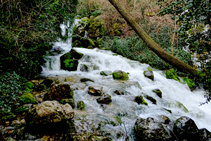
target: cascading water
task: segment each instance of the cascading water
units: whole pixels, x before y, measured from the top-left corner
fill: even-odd
[[[198,89],[191,92],[187,85],[170,79],[166,79],[166,78],[162,71],[153,69],[154,75],[154,82],[144,76],[143,73],[149,66],[148,64],[142,64],[136,61],[132,61],[119,55],[115,55],[110,51],[95,49],[74,48],[75,50],[84,54],[83,58],[79,60],[79,64],[77,70],[71,72],[59,69],[60,63],[59,58],[62,54],[50,57],[55,64],[51,63],[51,69],[49,68],[48,63],[43,67],[43,71],[41,75],[48,77],[55,77],[57,76],[78,78],[89,78],[95,82],[86,82],[84,88],[79,88],[74,90],[74,96],[75,102],[80,101],[85,101],[86,109],[81,111],[74,109],[76,115],[76,119],[81,119],[75,121],[77,132],[89,132],[93,131],[95,126],[97,126],[101,121],[111,123],[103,125],[102,130],[106,133],[110,133],[110,136],[115,140],[122,140],[126,134],[130,135],[129,139],[134,140],[132,133],[132,129],[137,118],[140,117],[144,118],[151,117],[158,119],[160,115],[166,115],[173,121],[182,116],[187,116],[193,119],[198,127],[199,128],[206,128],[211,132],[211,124],[209,124],[211,119],[211,103],[200,106],[200,102],[205,101],[204,97],[205,91]],[[87,93],[88,86],[97,86],[103,86],[103,91],[111,96],[112,102],[107,105],[98,104],[95,96],[92,96]],[[121,70],[129,73],[129,80],[123,81],[114,80],[111,76],[104,76],[100,75],[100,72],[105,70],[111,70],[109,71]],[[138,105],[134,100],[134,96],[143,95],[145,94],[154,97],[157,101],[156,105],[146,99],[148,106],[144,105]],[[71,41],[66,43],[60,42],[55,43],[55,46],[61,46],[67,53],[71,48]],[[80,71],[80,66],[85,63],[89,68],[88,72],[84,72]],[[162,98],[158,97],[152,90],[158,88],[162,91]],[[121,90],[126,93],[123,95],[116,95],[113,90]],[[117,138],[116,136],[118,132],[123,133],[123,137]],[[177,103],[181,102],[188,110],[188,112]],[[173,113],[170,113],[164,109],[169,109]],[[140,85],[142,89],[139,88]]]

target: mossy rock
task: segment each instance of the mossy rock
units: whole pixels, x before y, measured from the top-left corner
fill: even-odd
[[[20,98],[23,104],[33,104],[37,103],[37,102],[34,97],[31,93],[24,93],[23,96],[22,94]]]
[[[106,71],[101,71],[100,74],[101,75],[105,76],[112,75],[112,72],[108,70],[104,70]]]
[[[144,100],[143,96],[136,96],[135,98],[135,102],[139,103],[137,104],[142,104],[148,106],[148,103]]]
[[[61,67],[61,69],[71,71],[76,71],[77,69],[78,64],[79,62],[77,61],[83,57],[83,54],[81,53],[76,52],[73,48],[71,51],[67,53],[60,57]]]
[[[154,76],[153,71],[146,70],[148,71],[144,71],[144,76],[152,80],[153,82],[154,80]]]
[[[166,78],[171,79],[173,79],[179,82],[181,82],[178,76],[177,75],[176,70],[172,69],[168,70],[166,73],[165,71]]]
[[[37,91],[42,91],[47,89],[47,88],[44,84],[40,84],[36,86],[35,89]]]
[[[89,70],[88,66],[85,64],[81,64],[80,67],[80,71],[84,72],[88,72]]]
[[[111,96],[108,94],[104,94],[100,96],[97,100],[98,103],[103,104],[108,104],[112,102]]]
[[[128,80],[129,78],[128,73],[126,73],[120,70],[117,70],[112,73],[113,79],[122,80]]]
[[[183,79],[187,84],[191,91],[195,89],[196,87],[196,85],[191,79],[187,78],[183,78]]]
[[[49,79],[45,79],[41,84],[43,84],[47,87],[50,87],[52,85],[53,81],[54,80]]]
[[[77,109],[82,110],[86,109],[85,108],[85,103],[82,101],[78,101],[77,104]]]
[[[156,98],[155,100],[153,97],[152,97],[148,95],[147,94],[146,99],[150,100],[153,104],[157,104]]]
[[[73,91],[70,87],[70,85],[66,84],[59,84],[61,85],[56,85],[52,86],[50,90],[45,95],[43,100],[54,100],[61,101],[63,99],[73,99],[74,92]]]
[[[34,84],[30,82],[27,82],[24,84],[27,88],[32,89],[34,88]]]
[[[94,81],[88,78],[81,78],[80,80],[81,82],[85,82],[89,81],[94,82]]]
[[[159,89],[156,89],[152,90],[152,91],[157,94],[161,99],[162,97],[162,91]]]
[[[60,101],[58,101],[62,104],[66,104],[67,103],[73,108],[75,108],[75,104],[74,99],[63,99]]]

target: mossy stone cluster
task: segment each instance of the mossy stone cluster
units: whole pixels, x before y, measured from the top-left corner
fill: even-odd
[[[77,109],[82,110],[86,109],[85,108],[85,103],[82,101],[78,101],[77,104]]]
[[[172,69],[169,70],[165,73],[166,77],[166,78],[171,79],[173,79],[179,82],[181,82],[178,76],[177,75],[176,70]]]
[[[136,96],[135,98],[135,102],[139,103],[137,104],[142,104],[148,106],[148,103],[144,100],[143,96]]]
[[[76,71],[77,69],[78,64],[78,60],[82,58],[83,56],[83,54],[81,53],[76,52],[73,48],[71,51],[67,53],[60,57],[61,69],[71,71]]]
[[[59,85],[55,85],[51,87],[51,89],[46,93],[48,94],[45,94],[44,100],[54,100],[61,101],[63,99],[73,99],[74,92],[73,91],[70,87],[70,85],[66,84],[61,84]]]
[[[24,93],[23,96],[22,94],[20,98],[23,104],[32,104],[37,103],[37,102],[34,97],[31,93]]]
[[[125,72],[120,70],[117,70],[112,73],[113,79],[122,80],[128,80],[129,78],[128,73]]]

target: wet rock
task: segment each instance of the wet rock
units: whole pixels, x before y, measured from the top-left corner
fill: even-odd
[[[73,99],[63,99],[60,101],[58,101],[62,104],[67,104],[65,103],[69,104],[72,108],[75,108],[75,103]]]
[[[78,64],[78,60],[82,58],[83,56],[83,54],[81,53],[76,52],[76,50],[72,49],[71,50],[71,51],[67,53],[60,57],[61,67],[61,69],[71,71],[76,71],[77,69]]]
[[[84,72],[88,72],[89,70],[88,66],[85,64],[81,64],[80,67],[80,71]]]
[[[85,103],[82,101],[78,101],[77,104],[77,109],[82,110],[86,109],[85,108]]]
[[[209,140],[209,137],[211,140],[211,134],[207,129],[203,128],[204,129],[200,129],[199,132],[199,137],[200,141],[204,141]]]
[[[162,97],[162,93],[160,89],[156,89],[152,90],[152,91],[157,94],[161,99]]]
[[[95,96],[99,96],[103,93],[102,92],[103,87],[97,86],[89,86],[88,89],[88,93],[91,95]]]
[[[100,74],[101,75],[105,76],[112,75],[112,71],[108,70],[104,70],[106,71],[101,71]]]
[[[164,110],[170,113],[172,113],[172,111],[168,109],[164,108],[163,107]]]
[[[53,82],[54,81],[50,79],[46,79],[40,84],[43,84],[47,87],[51,87],[51,86]]]
[[[135,102],[137,102],[139,104],[143,104],[148,106],[148,103],[144,100],[143,96],[136,96],[135,98]]]
[[[119,90],[115,90],[114,93],[118,95],[124,95],[124,92]]]
[[[120,70],[115,70],[112,74],[113,78],[119,80],[128,80],[129,78],[128,74]]]
[[[35,91],[40,91],[38,92],[45,90],[46,90],[47,87],[43,84],[40,84],[35,86]]]
[[[51,55],[57,55],[62,53],[63,52],[65,51],[59,46],[54,47],[51,51],[50,54]]]
[[[181,116],[183,117],[178,118],[175,123],[173,129],[174,134],[176,135],[179,140],[181,140],[186,139],[191,141],[192,140],[199,140],[198,131],[199,133],[199,131],[195,123],[191,118],[185,116]]]
[[[81,82],[85,82],[89,81],[94,82],[94,81],[88,78],[81,78],[80,80]]]
[[[167,127],[167,125],[162,124],[156,120],[152,118],[148,117],[147,119],[142,119],[144,118],[138,119],[137,119],[135,123],[134,130],[135,136],[137,141],[162,141],[160,140],[167,141],[172,141],[176,140],[172,137],[171,132]]]
[[[156,98],[155,100],[153,97],[152,97],[148,95],[146,95],[146,99],[150,100],[153,104],[157,104]]]
[[[98,98],[97,101],[98,103],[103,104],[108,104],[112,102],[111,96],[107,94],[104,94]]]
[[[61,104],[57,101],[45,101],[38,105],[33,109],[31,110],[27,116],[26,120],[28,124],[44,124],[57,123],[62,121],[63,120],[69,119],[73,118],[74,114],[74,113],[71,106],[68,104],[64,104],[66,105]]]
[[[170,123],[170,119],[166,116],[164,115],[160,115],[162,116],[158,116],[158,118],[159,122],[165,124],[169,124]]]
[[[45,93],[44,100],[54,100],[61,101],[63,99],[68,98],[73,99],[74,92],[73,91],[70,87],[70,85],[66,84],[62,84],[58,85],[55,85],[51,87],[51,88],[47,93],[46,95]]]
[[[144,76],[152,80],[153,82],[154,80],[154,76],[153,71],[146,70],[148,71],[144,71]]]

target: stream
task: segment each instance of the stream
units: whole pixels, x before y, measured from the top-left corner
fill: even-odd
[[[60,77],[64,78],[68,77],[77,78],[89,78],[95,82],[88,81],[84,87],[85,88],[79,88],[74,90],[74,99],[76,104],[79,101],[84,101],[86,107],[85,110],[80,110],[74,109],[76,117],[75,118],[80,120],[75,120],[76,128],[78,133],[83,132],[94,132],[101,121],[110,123],[108,124],[103,124],[101,128],[105,133],[109,133],[113,140],[123,140],[124,136],[128,135],[130,140],[134,140],[133,133],[133,129],[136,119],[143,118],[152,117],[158,120],[162,114],[168,117],[173,121],[182,116],[187,116],[193,119],[198,127],[199,128],[205,128],[211,132],[211,124],[209,124],[211,119],[211,105],[210,103],[200,106],[200,103],[205,101],[204,96],[206,92],[202,89],[197,89],[191,92],[187,84],[166,78],[164,72],[150,67],[148,64],[142,64],[137,61],[133,61],[116,54],[110,51],[97,49],[89,49],[73,47],[72,46],[72,38],[65,42],[60,41],[54,43],[54,47],[60,47],[65,51],[61,54],[47,57],[46,64],[42,66],[43,70],[40,76],[51,77]],[[74,48],[78,52],[85,54],[79,61],[77,71],[66,71],[60,69],[60,56]],[[99,86],[103,87],[103,91],[111,96],[112,100],[111,104],[98,104],[96,100],[97,97],[87,94],[88,86]],[[129,80],[126,81],[114,80],[112,76],[103,76],[99,73],[106,70],[114,71],[117,70],[121,70],[129,73]],[[145,99],[149,106],[140,104],[140,105],[134,102],[134,97],[140,95],[146,95],[146,94],[156,99],[158,104],[154,104],[146,98]],[[145,77],[143,73],[147,68],[151,68],[154,74],[154,81],[151,80]],[[160,89],[162,92],[162,98],[158,97],[152,90],[154,89]],[[79,68],[84,64],[90,67],[89,68],[88,72],[84,72]],[[118,95],[113,92],[116,90],[124,91],[124,95]],[[63,24],[61,26],[63,36],[65,33],[67,26]],[[190,111],[188,113],[184,108],[180,106],[179,101]],[[116,137],[116,133],[123,133],[121,137]],[[73,26],[78,24],[79,20],[75,20]],[[171,114],[165,109],[171,110]]]

